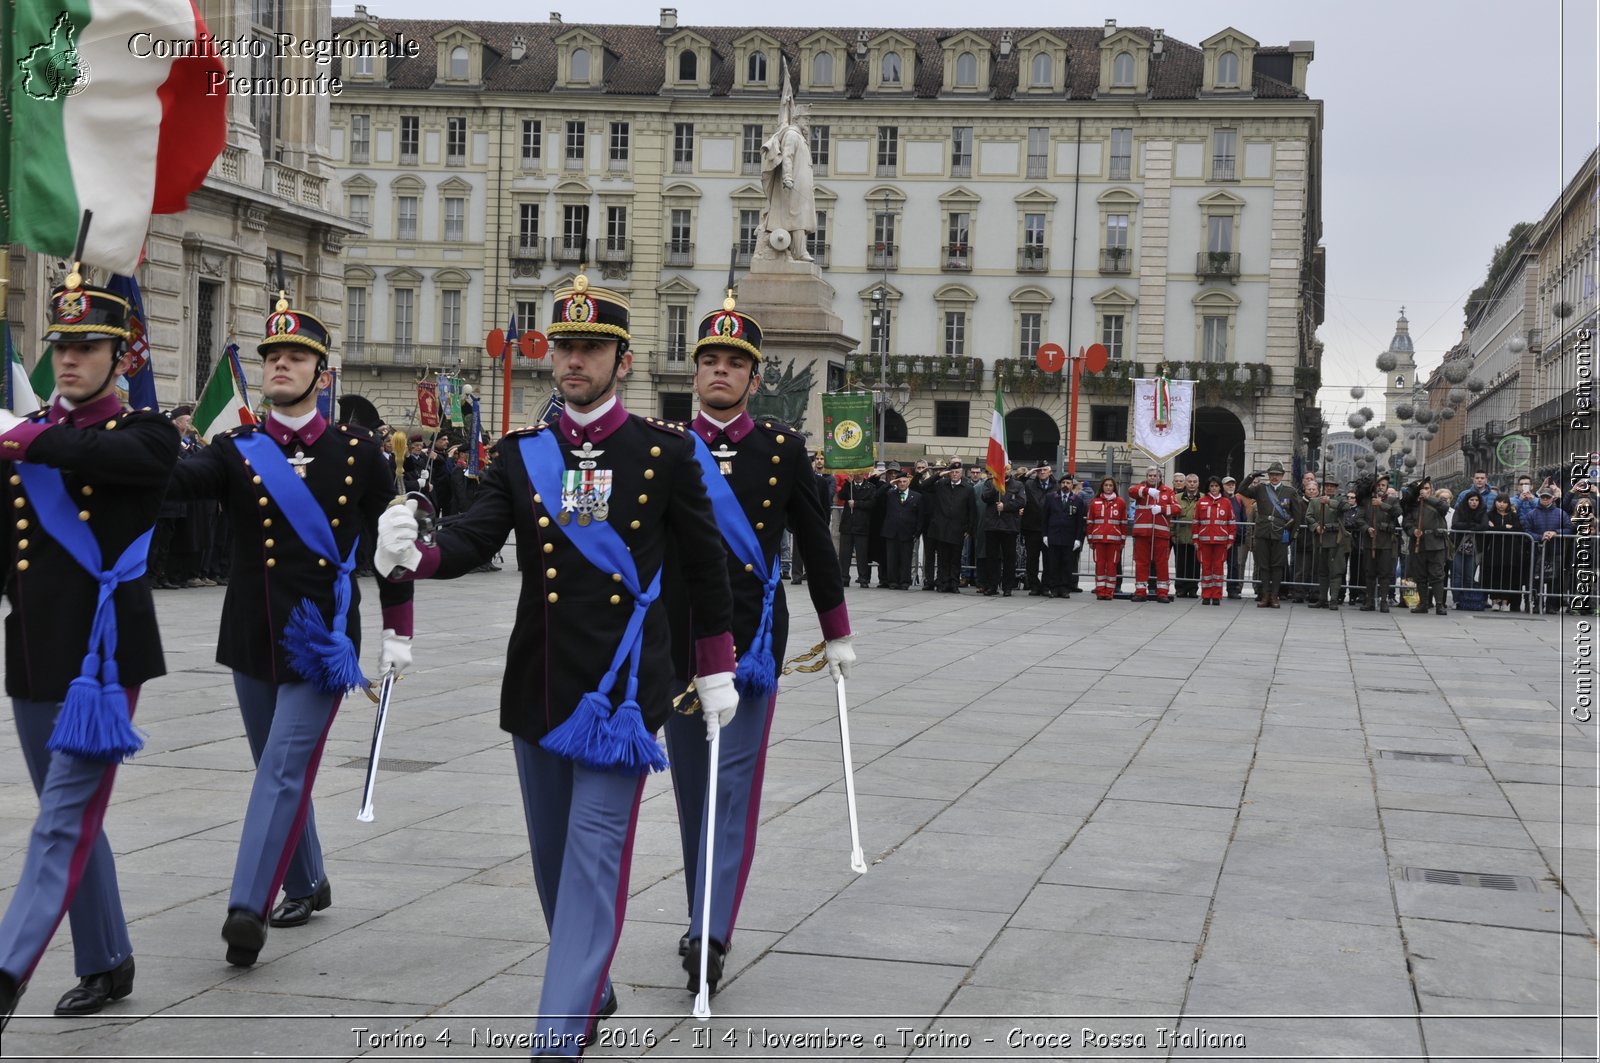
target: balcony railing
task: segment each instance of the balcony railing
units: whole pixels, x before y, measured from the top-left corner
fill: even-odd
[[[890,243],[869,243],[867,251],[867,268],[878,270],[897,270],[897,245]]]
[[[1109,247],[1102,249],[1099,271],[1104,274],[1129,274],[1131,270],[1131,255],[1127,247]]]
[[[591,261],[589,241],[563,237],[551,237],[550,242],[550,260],[560,263],[576,263],[581,264]]]
[[[692,268],[694,264],[694,243],[686,241],[669,241],[665,246],[665,264],[670,267]]]
[[[751,157],[747,154],[742,157],[741,164],[741,174],[747,176],[758,176],[762,173],[761,164],[759,153],[755,157]]]
[[[1214,156],[1212,162],[1212,179],[1218,181],[1231,181],[1236,179],[1236,156]]]
[[[693,161],[692,157],[680,157],[675,155],[672,164],[672,172],[679,174],[689,174],[693,172]]]
[[[1044,179],[1048,177],[1048,160],[1046,156],[1029,156],[1026,162],[1026,179]]]
[[[1240,254],[1236,252],[1216,251],[1202,251],[1197,253],[1196,266],[1196,275],[1201,278],[1225,278],[1231,280],[1240,277]]]
[[[951,165],[951,178],[970,178],[972,171],[971,155],[953,158]]]
[[[1018,249],[1017,268],[1019,272],[1047,272],[1049,268],[1049,257],[1048,248],[1040,245],[1025,245]]]
[[[756,249],[756,243],[753,239],[741,240],[734,245],[733,252],[734,266],[739,267],[749,267]]]
[[[463,343],[450,344],[382,343],[363,341],[344,345],[340,353],[343,365],[378,368],[396,366],[415,366],[453,369],[479,367],[482,361],[480,349]]]
[[[629,160],[627,156],[618,157],[614,155],[608,158],[608,171],[613,172],[624,172],[628,170],[629,166]]]
[[[970,245],[965,243],[946,244],[943,269],[947,271],[970,271],[972,267]]]
[[[608,238],[603,241],[597,241],[597,260],[602,263],[619,264],[631,263],[632,258],[631,241],[624,238]]]
[[[1108,174],[1109,180],[1129,180],[1131,176],[1131,157],[1113,156],[1110,160]]]
[[[1543,349],[1542,329],[1538,328],[1528,329],[1526,335],[1526,340],[1530,351],[1535,354],[1541,353]]]
[[[585,158],[581,155],[576,156],[569,154],[564,157],[564,169],[580,171],[585,168]]]
[[[508,238],[507,258],[514,263],[537,266],[543,263],[546,257],[543,243],[535,233],[531,235],[513,236]]]
[[[662,351],[656,367],[658,373],[669,374],[687,374],[692,372],[693,364],[688,356],[689,344],[686,338],[680,337],[667,340],[666,348]]]
[[[824,268],[829,267],[830,244],[826,241],[808,241],[807,248],[809,252],[818,265]]]

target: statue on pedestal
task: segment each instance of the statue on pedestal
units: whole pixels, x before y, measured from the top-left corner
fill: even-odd
[[[782,91],[777,129],[762,145],[762,173],[766,204],[761,217],[761,238],[753,258],[761,260],[813,261],[806,247],[806,236],[816,231],[816,208],[812,162],[809,147],[809,108],[795,103],[786,58],[781,67]]]

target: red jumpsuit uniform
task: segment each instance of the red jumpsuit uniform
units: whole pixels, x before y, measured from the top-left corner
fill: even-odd
[[[1199,559],[1201,596],[1202,600],[1220,600],[1224,595],[1226,558],[1236,535],[1233,506],[1230,498],[1219,493],[1203,495],[1196,504],[1194,540]]]
[[[1129,498],[1134,507],[1133,550],[1136,583],[1133,600],[1147,600],[1147,581],[1153,563],[1158,584],[1157,600],[1170,601],[1171,593],[1169,567],[1170,541],[1170,518],[1181,512],[1172,488],[1164,484],[1152,486],[1140,482],[1130,489]]]
[[[1088,509],[1088,537],[1094,556],[1096,585],[1095,594],[1097,599],[1110,600],[1114,598],[1120,571],[1120,559],[1127,526],[1127,505],[1119,495],[1102,493],[1091,500]]]

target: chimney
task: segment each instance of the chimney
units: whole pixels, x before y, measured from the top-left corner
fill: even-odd
[[[549,21],[552,27],[560,28],[563,25],[561,13],[557,11],[551,11]]]
[[[361,22],[371,21],[365,4],[355,4],[354,19]]]
[[[526,56],[527,39],[524,35],[518,34],[513,36],[511,43],[510,55],[510,59],[514,62],[522,60]]]
[[[1315,46],[1313,40],[1291,40],[1286,48],[1293,56],[1293,64],[1291,82],[1296,89],[1302,92],[1306,91],[1307,72],[1309,65],[1314,59]]]
[[[663,37],[669,35],[676,30],[678,22],[678,12],[676,7],[662,7],[660,11],[658,34]]]
[[[1108,38],[1116,33],[1117,27],[1117,21],[1113,18],[1107,18],[1105,22],[1103,33],[1103,38]]]
[[[1152,45],[1152,55],[1158,57],[1162,55],[1164,50],[1164,30],[1160,28],[1154,29]]]
[[[1006,56],[1010,55],[1013,49],[1013,31],[1008,29],[1001,32],[1000,43],[1000,56]]]
[[[869,39],[869,35],[868,31],[864,29],[860,29],[857,36],[856,55],[864,57],[867,53],[867,46]]]

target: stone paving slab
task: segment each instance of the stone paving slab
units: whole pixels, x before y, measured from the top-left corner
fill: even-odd
[[[624,934],[612,967],[623,1007],[593,1058],[1081,1059],[1472,1058],[1593,1053],[1597,993],[1596,725],[1571,723],[1560,681],[1571,625],[1546,619],[1284,611],[956,597],[850,589],[861,664],[849,684],[866,876],[851,872],[833,685],[824,674],[786,677],[773,728],[759,846],[726,979],[709,1024],[694,1023],[676,949],[687,905],[669,776],[650,779],[641,811]],[[220,590],[173,591],[157,598],[173,675],[150,685],[138,713],[151,745],[121,770],[108,819],[140,967],[135,994],[93,1019],[41,1016],[72,980],[69,932],[59,932],[3,1045],[6,1054],[48,1058],[520,1058],[544,974],[545,948],[509,743],[497,726],[498,671],[518,586],[510,571],[419,589],[417,666],[400,689],[384,752],[421,770],[381,772],[375,824],[354,822],[372,715],[364,699],[348,700],[334,725],[315,793],[336,904],[303,928],[274,931],[256,968],[226,966],[218,936],[250,772],[229,676],[210,661]],[[18,875],[35,806],[10,727],[0,727],[0,904]],[[1528,877],[1533,892],[1406,881],[1406,867]],[[804,597],[791,602],[797,651],[816,631]],[[1466,765],[1390,759],[1381,750],[1463,755]],[[825,1030],[840,1043],[807,1050]]]

